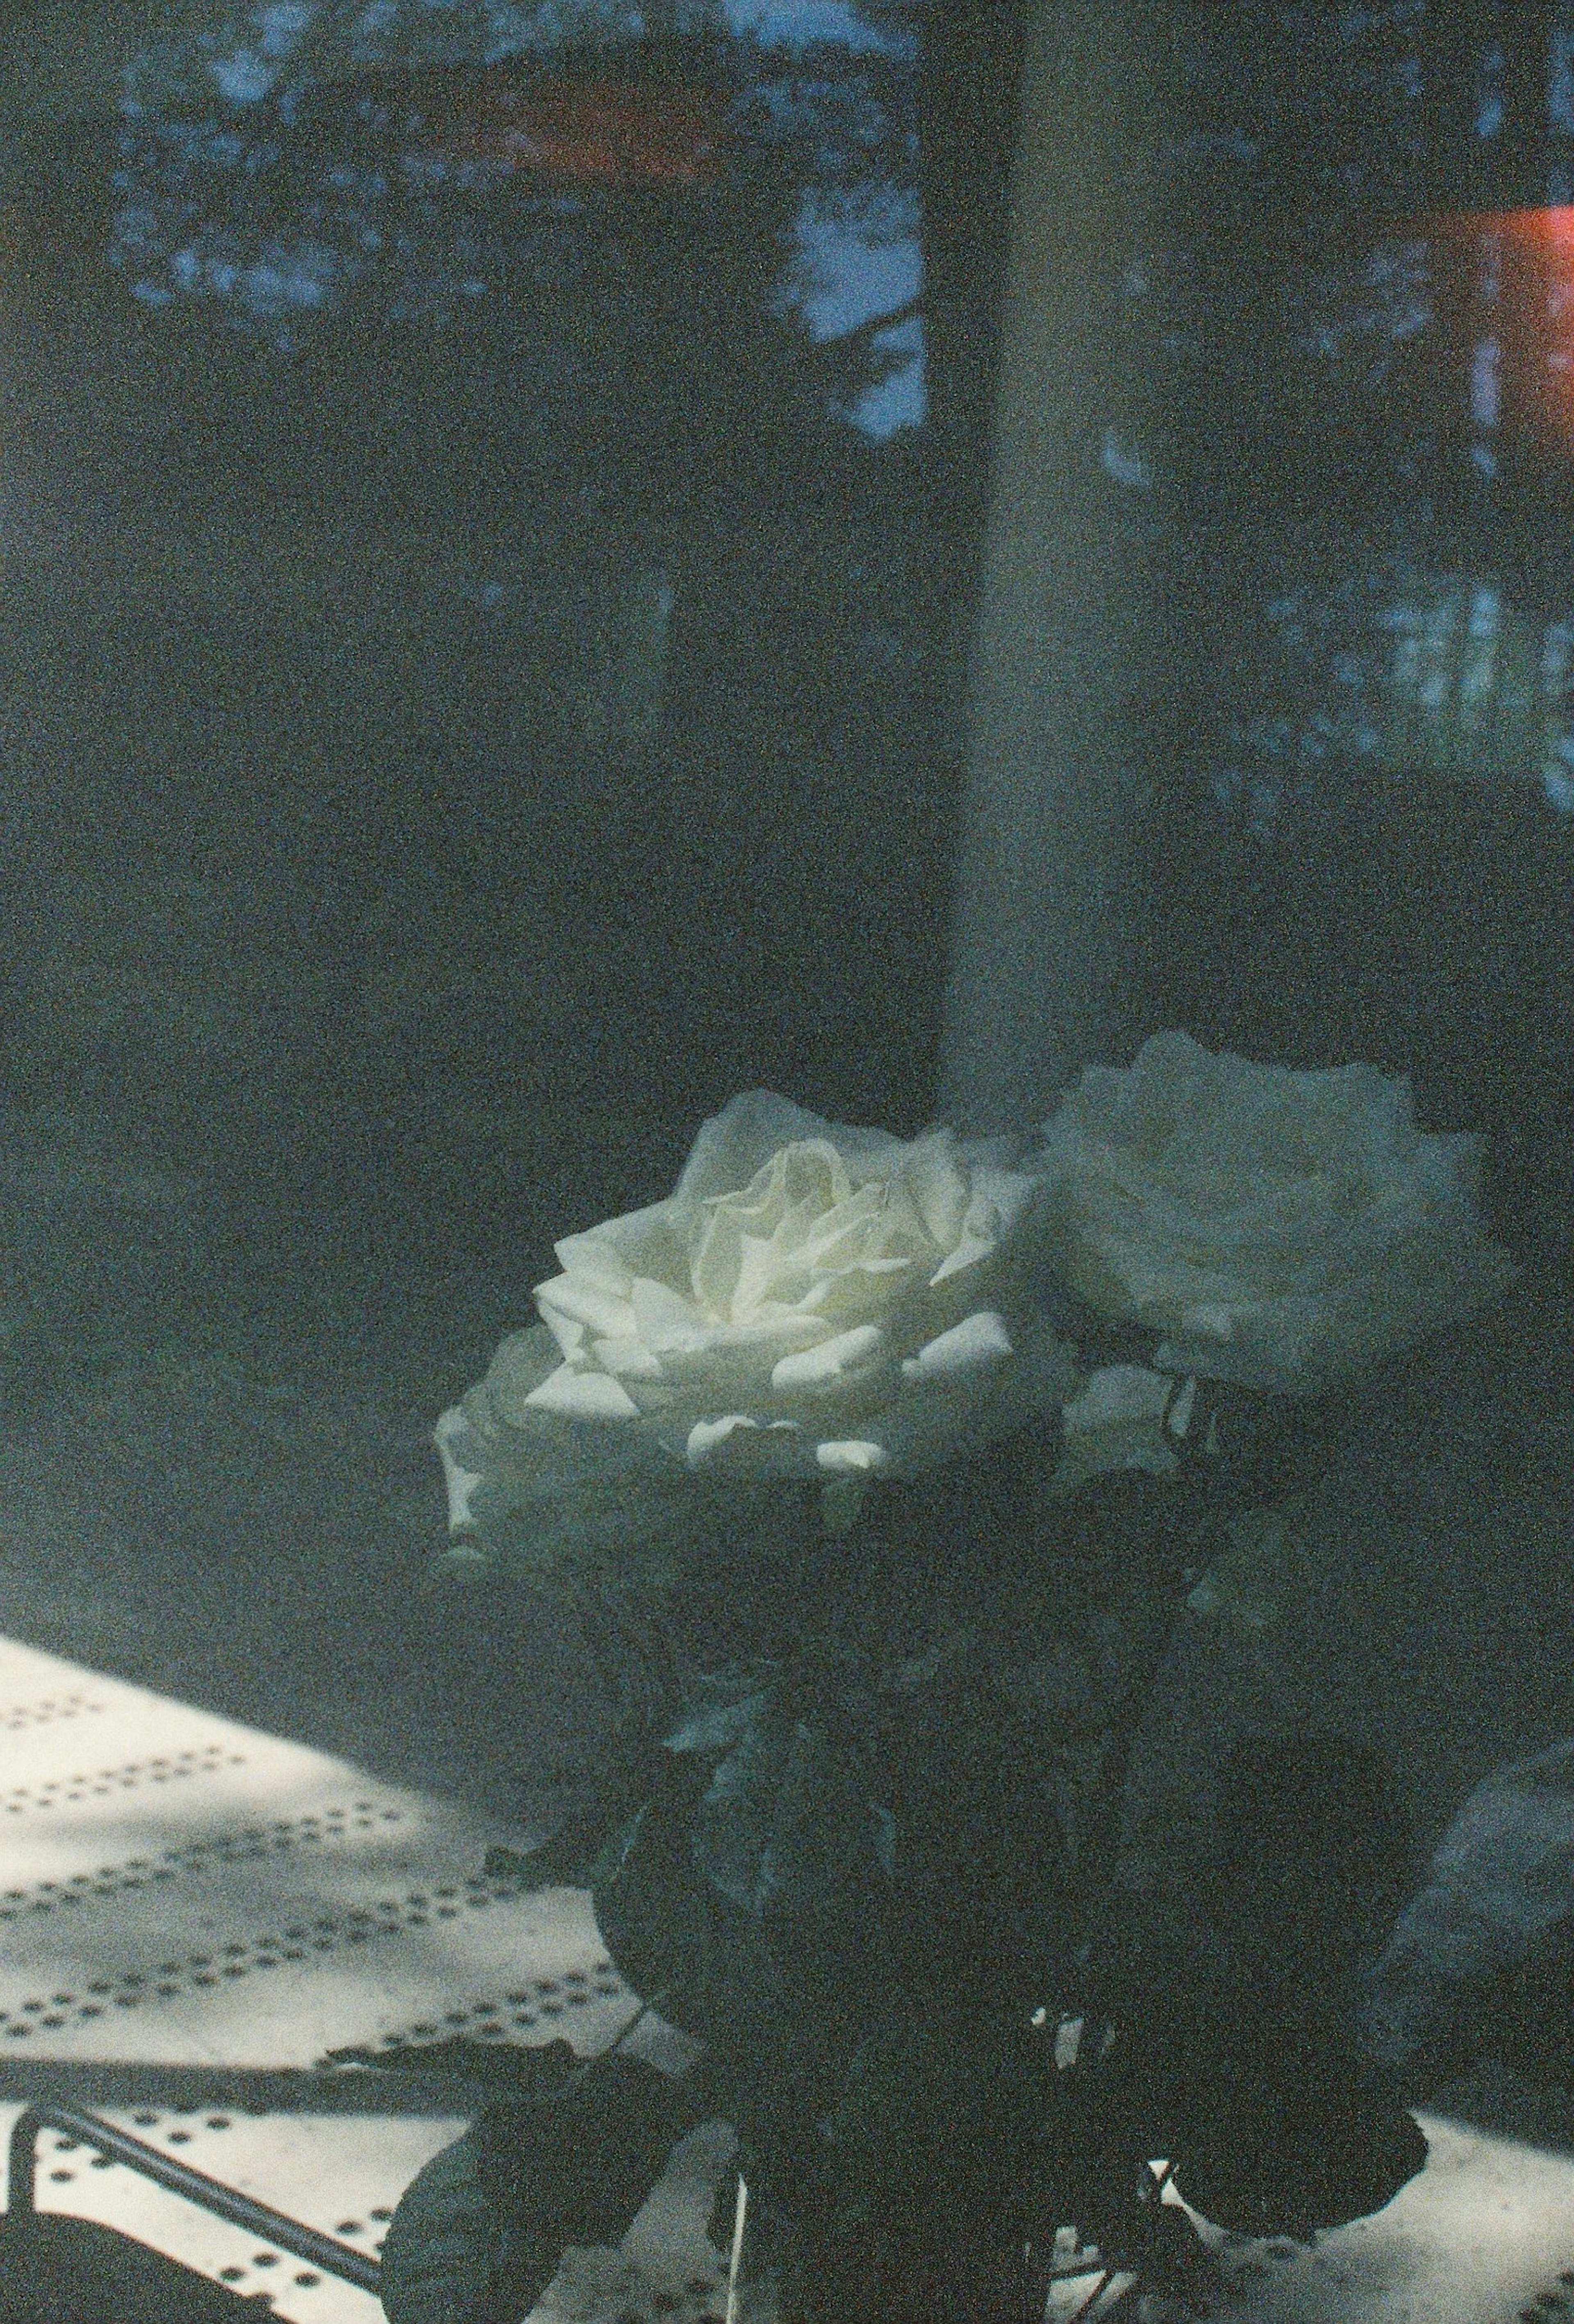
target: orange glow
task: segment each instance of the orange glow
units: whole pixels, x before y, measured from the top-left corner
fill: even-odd
[[[1574,204],[1455,216],[1441,222],[1439,252],[1468,245],[1476,255],[1478,272],[1485,272],[1491,243],[1501,252],[1501,286],[1495,304],[1479,311],[1479,328],[1497,340],[1500,350],[1501,417],[1505,427],[1527,429],[1567,452],[1574,452]]]
[[[412,93],[417,146],[450,162],[624,188],[695,189],[714,182],[722,169],[728,142],[726,100],[710,89],[673,81],[549,78],[524,80],[505,69],[457,74],[447,85],[437,74],[422,79]]]

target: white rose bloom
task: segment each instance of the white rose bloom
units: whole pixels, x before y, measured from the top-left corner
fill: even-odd
[[[691,1473],[729,1487],[798,1477],[828,1484],[828,1514],[845,1520],[870,1478],[911,1475],[1059,1406],[1078,1386],[1074,1364],[1034,1299],[1027,1220],[1040,1185],[1035,1172],[1011,1167],[1001,1141],[965,1141],[940,1129],[907,1142],[883,1131],[833,1125],[767,1091],[740,1095],[701,1128],[674,1193],[666,1200],[566,1239],[556,1246],[563,1271],[534,1294],[560,1360],[549,1370],[541,1328],[506,1342],[486,1381],[439,1425],[460,1531],[493,1489],[518,1509],[523,1488],[576,1524],[571,1504],[676,1508],[677,1480]]]
[[[1415,1129],[1408,1082],[1360,1065],[1303,1072],[1208,1052],[1182,1032],[1153,1037],[1129,1069],[1088,1068],[1045,1130],[1038,1161],[1053,1180],[1052,1256],[1065,1279],[1098,1313],[1162,1334],[1153,1360],[1162,1370],[1214,1377],[1263,1390],[1319,1392],[1500,1295],[1516,1272],[1505,1253],[1483,1237],[1474,1211],[1483,1142],[1472,1135],[1424,1135]]]
[[[503,1340],[483,1380],[441,1416],[433,1434],[448,1482],[450,1538],[456,1554],[481,1555],[495,1548],[523,1565],[549,1571],[564,1557],[616,1562],[635,1544],[645,1576],[656,1579],[715,1542],[767,1530],[780,1546],[790,1516],[774,1493],[733,1481],[706,1489],[651,1437],[637,1430],[595,1428],[531,1404],[532,1394],[559,1366],[559,1347],[545,1325],[538,1324]]]

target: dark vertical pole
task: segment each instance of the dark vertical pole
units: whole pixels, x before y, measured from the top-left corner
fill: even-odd
[[[937,899],[955,885],[961,831],[968,654],[979,596],[991,469],[990,430],[1000,364],[1013,173],[1031,0],[958,0],[958,5],[924,10],[921,23],[918,174],[921,217],[926,385],[924,475],[929,632],[938,649],[933,702],[935,826],[927,834],[927,855]],[[949,930],[941,908],[931,929],[928,983],[939,1001],[948,973]],[[940,1070],[939,1005],[925,1067],[932,1100]]]
[[[6,2184],[6,2223],[13,2238],[23,2231],[35,2217],[36,2143],[42,2121],[32,2109],[24,2109],[14,2125],[8,2144]]]
[[[935,449],[931,466],[948,504],[950,581],[960,595],[976,583],[988,479],[988,429],[999,356],[1012,172],[1027,23],[1024,0],[964,0],[964,5],[928,12],[921,32],[919,177],[922,211],[925,327],[929,378],[928,425]]]

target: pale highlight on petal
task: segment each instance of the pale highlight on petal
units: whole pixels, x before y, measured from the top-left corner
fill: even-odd
[[[1153,1037],[1129,1068],[1088,1068],[1045,1129],[1037,1161],[1046,1176],[1051,1255],[1069,1286],[1098,1313],[1159,1335],[1156,1364],[1269,1391],[1320,1392],[1501,1296],[1517,1270],[1482,1231],[1474,1207],[1482,1143],[1469,1135],[1422,1133],[1415,1127],[1408,1083],[1362,1065],[1305,1072],[1208,1052],[1183,1033]]]
[[[993,1311],[979,1311],[920,1349],[916,1355],[903,1360],[903,1370],[910,1378],[940,1380],[995,1366],[1014,1353],[1013,1342],[1003,1318]]]
[[[526,1404],[533,1408],[578,1419],[602,1421],[639,1418],[639,1407],[614,1378],[605,1372],[590,1370],[581,1371],[565,1364],[526,1397]]]
[[[597,1547],[613,1538],[621,1506],[630,1532],[675,1525],[673,1493],[699,1492],[704,1480],[740,1495],[791,1479],[822,1488],[828,1518],[849,1522],[862,1491],[882,1475],[912,1476],[1055,1409],[1078,1383],[1071,1353],[1052,1332],[1038,1228],[1042,1170],[1017,1167],[1010,1140],[968,1141],[942,1127],[907,1141],[880,1130],[829,1123],[770,1092],[750,1092],[702,1126],[672,1195],[557,1242],[561,1272],[536,1290],[542,1324],[505,1342],[487,1380],[466,1400],[465,1470],[485,1464],[472,1502],[495,1523],[513,1511],[542,1544],[571,1540],[577,1509]]]
[[[872,1441],[847,1440],[822,1443],[819,1445],[816,1457],[819,1469],[829,1473],[870,1475],[878,1473],[889,1465],[889,1456],[884,1446]]]
[[[849,1379],[870,1374],[880,1369],[888,1352],[887,1334],[877,1325],[866,1324],[843,1333],[813,1347],[781,1359],[773,1369],[770,1385],[774,1393],[814,1395],[839,1386]]]
[[[1063,1454],[1051,1483],[1053,1492],[1067,1495],[1094,1476],[1118,1470],[1139,1470],[1162,1478],[1171,1475],[1180,1464],[1165,1427],[1166,1412],[1175,1383],[1171,1376],[1144,1367],[1122,1365],[1103,1368],[1092,1374],[1082,1394],[1063,1406]]]

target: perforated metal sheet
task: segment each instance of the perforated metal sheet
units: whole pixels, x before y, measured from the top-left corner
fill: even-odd
[[[424,2162],[463,2126],[457,2121],[345,2116],[251,2116],[229,2108],[103,2108],[111,2118],[210,2174],[369,2254],[376,2254],[398,2193]],[[173,2255],[245,2296],[267,2294],[276,2313],[305,2324],[379,2324],[379,2302],[219,2221],[51,2131],[39,2143],[38,2203],[104,2222]],[[718,2177],[730,2143],[720,2126],[710,2126],[687,2142],[620,2249],[572,2252],[538,2312],[542,2324],[591,2324],[591,2319],[632,2319],[639,2324],[696,2324],[720,2318],[724,2266],[704,2234]],[[745,2324],[765,2324],[753,2297],[744,2305]],[[7,2108],[0,2120],[6,2131],[17,2109]]]
[[[569,1890],[532,1896],[480,1872],[488,1844],[529,1837],[412,1792],[378,1784],[340,1762],[3,1640],[0,1644],[0,2133],[30,2093],[66,2094],[288,2215],[373,2251],[400,2192],[422,2163],[464,2126],[458,2118],[376,2113],[375,2077],[325,2102],[319,2081],[290,2082],[293,2103],[269,2110],[268,2093],[341,2046],[388,2047],[453,2034],[531,2045],[564,2034],[583,2052],[603,2049],[624,2030],[637,2006],[605,1958],[585,1896]],[[38,2201],[115,2226],[308,2324],[367,2324],[378,2305],[47,2130],[39,2142]],[[702,2231],[718,2157],[700,2140],[676,2171],[691,2199],[673,2215],[670,2186],[653,2214],[685,2222],[677,2258],[587,2257],[560,2287],[573,2313],[592,2314],[603,2294],[634,2312],[702,2313],[715,2263]],[[634,2046],[659,2050],[667,2036],[646,2024]]]
[[[1245,2324],[1553,2324],[1574,2314],[1574,2162],[1422,2114],[1430,2151],[1427,2166],[1383,2212],[1318,2237],[1310,2246],[1228,2237],[1206,2230],[1222,2262],[1217,2313]],[[1132,2278],[1068,2269],[1052,2289],[1048,2324],[1170,2324],[1187,2311],[1141,2303]]]
[[[250,2116],[216,2108],[182,2109],[102,2108],[106,2116],[218,2179],[374,2255],[401,2188],[431,2155],[463,2127],[457,2122],[347,2117]],[[65,2211],[114,2227],[246,2295],[266,2292],[276,2312],[306,2324],[377,2324],[383,2311],[375,2297],[329,2278],[48,2129],[38,2142],[37,2200],[40,2209]],[[7,2107],[3,2121],[7,2132],[18,2108]]]
[[[581,2052],[606,2047],[635,2013],[599,1945],[586,1898],[568,1890],[529,1897],[480,1872],[488,1842],[526,1838],[420,1794],[371,1783],[346,1764],[0,1640],[0,2135],[31,2090],[69,2097],[292,2217],[374,2252],[399,2194],[421,2163],[463,2127],[445,2113],[380,2113],[372,2075],[349,2091],[305,2072],[331,2047],[390,2045],[452,2033],[530,2044],[566,2034]],[[1268,2324],[1508,2324],[1574,2313],[1574,2163],[1430,2120],[1431,2163],[1385,2213],[1320,2239],[1316,2248],[1245,2245],[1225,2254],[1228,2312]],[[723,2264],[704,2233],[729,2135],[712,2124],[688,2141],[619,2251],[572,2253],[538,2313],[567,2324],[695,2324],[723,2312]],[[106,2221],[305,2324],[375,2324],[379,2305],[48,2131],[40,2140],[40,2204]],[[1051,2312],[1102,2315],[1130,2287],[1091,2276],[1060,2285]],[[767,2324],[768,2301],[750,2294],[744,2324]],[[681,2045],[646,2023],[636,2046]]]
[[[36,1651],[0,1642],[0,2055],[237,2067],[308,2068],[330,2047],[387,2042],[459,2028],[493,2040],[570,2033],[577,2048],[601,2048],[625,2023],[633,2003],[605,1960],[584,1897],[564,1890],[531,1897],[479,1874],[488,1841],[508,1837],[462,1810],[374,1783],[334,1759],[111,1680],[91,1679]]]

